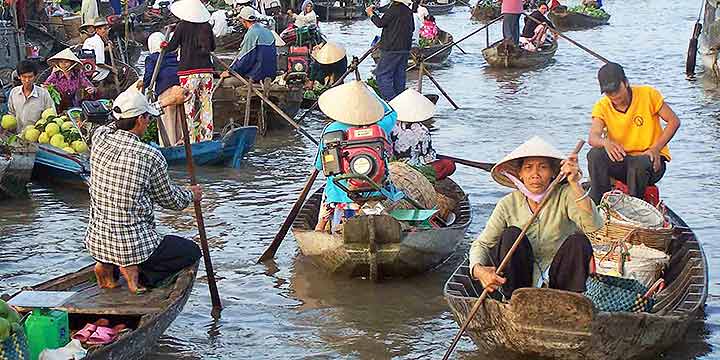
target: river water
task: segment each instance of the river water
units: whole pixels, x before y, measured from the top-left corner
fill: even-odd
[[[240,169],[201,168],[198,179],[205,187],[204,215],[224,310],[220,319],[212,319],[206,280],[200,277],[184,310],[151,353],[150,359],[287,359],[292,358],[399,359],[440,358],[458,329],[442,296],[442,285],[463,257],[497,201],[507,190],[494,183],[485,172],[461,166],[453,177],[470,196],[474,219],[465,240],[452,259],[435,271],[417,277],[378,284],[329,276],[302,258],[291,235],[285,240],[272,266],[255,263],[281,224],[309,173],[314,150],[312,144],[294,131],[260,139]],[[624,64],[630,82],[657,86],[683,123],[670,145],[674,157],[661,184],[661,197],[699,234],[710,264],[710,289],[705,318],[666,358],[720,358],[720,310],[718,281],[720,220],[720,118],[719,94],[710,81],[687,82],[684,77],[684,55],[700,1],[606,0],[606,10],[612,14],[611,26],[566,34],[612,60]],[[433,128],[434,145],[440,153],[481,161],[496,161],[532,135],[543,136],[565,152],[570,150],[578,138],[587,138],[591,107],[600,95],[595,76],[600,62],[563,40],[553,61],[543,67],[526,72],[489,70],[480,54],[486,39],[483,32],[461,44],[467,55],[454,49],[448,66],[433,73],[462,109],[455,110],[441,98]],[[81,245],[86,225],[88,201],[86,192],[33,183],[30,200],[0,203],[0,294],[78,269],[92,261]],[[347,46],[350,54],[359,55],[366,50],[375,31],[368,19],[352,23],[324,23],[321,28],[331,39]],[[161,232],[196,236],[192,208],[182,212],[158,211],[157,218]],[[458,38],[480,26],[471,22],[467,8],[457,7],[451,15],[437,17],[438,25]],[[457,358],[476,359],[473,343],[465,338],[458,347]],[[311,117],[304,125],[316,137],[321,131],[322,119]],[[170,170],[177,181],[187,183],[183,167]],[[363,76],[368,76],[372,66],[370,58],[362,67]],[[490,33],[491,39],[499,37],[498,25]],[[433,86],[426,79],[425,93]]]

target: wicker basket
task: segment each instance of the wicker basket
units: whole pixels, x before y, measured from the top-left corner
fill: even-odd
[[[642,245],[632,245],[626,246],[624,242],[620,241],[615,243],[608,249],[601,249],[597,245],[593,247],[597,261],[597,272],[604,275],[615,276],[637,280],[645,286],[649,287],[661,276],[662,272],[669,262],[669,256],[664,252]]]
[[[643,244],[654,249],[666,252],[672,239],[673,229],[671,225],[666,222],[661,212],[645,201],[620,192],[613,191],[605,194],[599,207],[601,216],[605,219],[604,226],[596,232],[586,234],[592,242],[598,244],[609,244],[623,240],[632,244]]]
[[[395,187],[405,193],[405,195],[415,200],[427,209],[431,209],[437,207],[437,194],[431,182],[420,172],[415,169],[411,166],[403,162],[396,161],[389,164],[390,178]],[[387,208],[411,209],[415,208],[408,202],[403,200]]]

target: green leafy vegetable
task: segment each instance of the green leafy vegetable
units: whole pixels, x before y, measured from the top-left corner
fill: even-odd
[[[54,85],[50,84],[51,85],[47,85],[47,89],[53,101],[56,105],[60,104],[62,99],[61,95]]]
[[[568,9],[569,12],[574,12],[584,14],[593,17],[601,19],[607,19],[611,16],[602,9],[598,9],[592,6],[578,5]]]

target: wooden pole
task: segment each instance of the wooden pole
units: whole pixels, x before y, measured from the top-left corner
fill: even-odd
[[[529,228],[535,221],[544,207],[547,203],[553,191],[557,186],[561,182],[567,177],[563,174],[557,176],[549,186],[546,194],[541,201],[537,210],[532,215],[525,225],[509,250],[496,270],[495,274],[500,275],[508,265],[513,255]],[[488,288],[485,287],[479,298],[476,301],[466,319],[463,323],[460,330],[456,335],[451,345],[444,355],[443,360],[447,360],[453,351],[460,339],[486,298],[489,294]],[[572,155],[579,153],[585,143],[585,140],[580,140],[573,151]],[[471,275],[472,278],[472,269],[470,269]]]
[[[200,200],[194,200],[194,208],[200,239],[200,243],[203,255],[210,294],[214,313],[219,313],[222,307],[216,282],[213,267],[210,256],[201,204]],[[184,142],[186,157],[187,169],[190,177],[191,185],[197,185],[197,180],[195,175],[190,138],[187,122],[183,105],[177,105],[177,115],[180,119]]]
[[[456,110],[460,108],[459,107],[450,97],[430,73],[426,68],[424,71],[426,76],[427,76],[436,87],[441,93],[451,104]]]
[[[114,79],[113,78],[116,89],[119,95],[122,91],[120,87],[119,78],[118,79],[117,68],[115,64],[114,51],[114,49],[112,43],[113,42],[108,42],[109,47],[109,51],[111,63],[111,66]]]
[[[437,157],[439,159],[447,159],[460,164],[480,169],[485,171],[490,172],[495,165],[495,163],[479,162],[454,157],[440,154],[438,154]]]
[[[605,63],[609,63],[610,61],[604,57],[600,55],[572,39],[568,37],[561,32],[555,29],[548,27],[549,30],[560,37],[568,41],[574,45],[585,51],[591,55],[604,62]],[[530,19],[538,24],[542,24],[541,22],[534,18],[528,15],[524,15],[526,19]]]

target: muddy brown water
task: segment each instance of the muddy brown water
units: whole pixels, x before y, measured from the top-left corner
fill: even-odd
[[[201,276],[185,309],[153,350],[148,359],[324,359],[440,358],[458,329],[442,296],[442,284],[465,255],[473,237],[478,234],[497,201],[507,190],[495,184],[485,172],[460,166],[454,178],[470,196],[474,219],[465,240],[452,259],[435,271],[420,276],[378,284],[328,276],[301,256],[291,235],[285,240],[273,265],[254,264],[285,217],[309,173],[314,151],[311,143],[292,130],[259,140],[240,169],[201,168],[198,179],[205,187],[204,214],[224,308],[221,319],[212,320],[206,281]],[[718,280],[720,220],[720,109],[718,92],[710,81],[687,82],[684,77],[684,55],[700,1],[606,1],[606,8],[612,15],[611,25],[592,30],[568,32],[569,36],[610,59],[625,64],[630,82],[657,86],[683,122],[671,146],[673,159],[661,184],[661,197],[696,231],[708,257],[710,268],[710,291],[705,318],[665,357],[673,359],[720,358],[720,317]],[[537,134],[551,140],[560,150],[569,151],[578,139],[587,137],[590,110],[600,93],[594,76],[601,63],[563,40],[554,59],[545,66],[525,72],[488,69],[480,53],[486,42],[483,32],[461,44],[467,56],[454,49],[447,67],[433,71],[437,79],[462,108],[456,111],[441,98],[433,126],[433,142],[438,152],[479,161],[495,161],[529,137]],[[92,261],[81,245],[87,222],[87,193],[33,183],[30,200],[0,203],[0,294],[74,270]],[[351,55],[363,53],[376,32],[368,20],[347,23],[322,23],[322,29],[331,39],[347,46]],[[191,209],[181,212],[158,211],[159,232],[196,236]],[[480,26],[470,21],[468,8],[457,7],[450,15],[436,17],[440,26],[458,38]],[[458,347],[457,358],[476,359],[473,342],[465,338]],[[320,117],[311,117],[304,124],[312,134],[319,135],[323,125]],[[187,183],[183,167],[170,170],[177,181]],[[369,58],[361,69],[365,77],[373,66]],[[426,80],[423,88],[429,93],[433,85]],[[490,39],[500,36],[495,26]]]

